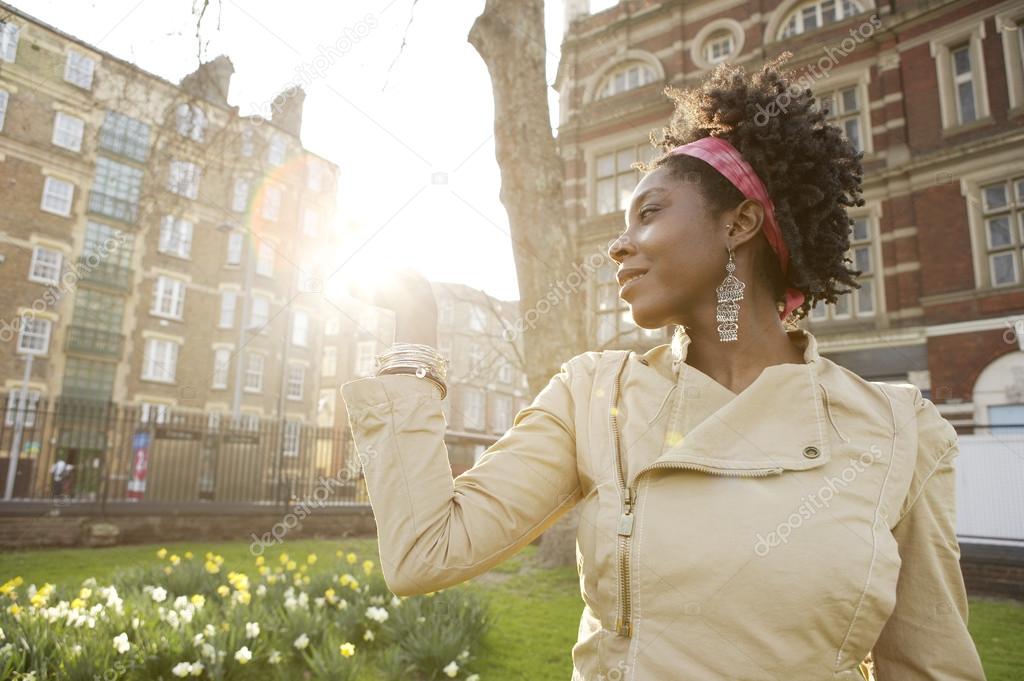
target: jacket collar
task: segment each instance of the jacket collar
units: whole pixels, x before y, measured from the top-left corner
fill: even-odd
[[[804,328],[787,331],[793,339],[804,346],[804,364],[786,363],[767,366],[754,382],[739,393],[731,397],[687,433],[672,432],[679,420],[670,418],[664,451],[653,463],[672,462],[713,468],[728,474],[754,473],[774,469],[804,470],[822,465],[831,457],[826,408],[819,374],[824,367],[824,360],[818,355],[816,338]],[[708,376],[685,363],[690,337],[679,327],[672,343],[656,347],[643,356],[648,366],[676,387],[674,415],[687,408],[686,400],[699,399],[704,390],[729,392]]]

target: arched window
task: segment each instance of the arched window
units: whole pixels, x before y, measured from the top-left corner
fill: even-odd
[[[648,65],[640,62],[632,62],[623,65],[611,71],[605,78],[602,85],[598,90],[597,99],[608,97],[652,83],[657,79],[654,69]]]
[[[708,37],[704,44],[704,59],[709,64],[716,64],[726,60],[730,56],[735,52],[735,42],[733,33],[728,30],[719,30]]]
[[[861,3],[856,0],[813,0],[800,5],[791,12],[783,23],[779,38],[782,39],[840,21],[863,11]]]

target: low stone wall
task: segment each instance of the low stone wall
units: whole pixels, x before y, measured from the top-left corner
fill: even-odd
[[[961,566],[967,591],[972,594],[1008,597],[1024,601],[1024,547],[1018,546],[973,544],[961,544]]]

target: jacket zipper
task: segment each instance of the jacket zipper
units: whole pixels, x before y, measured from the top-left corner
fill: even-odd
[[[638,484],[641,475],[649,470],[660,468],[690,469],[716,475],[746,477],[763,477],[784,472],[782,467],[773,467],[761,469],[725,469],[685,462],[663,462],[650,464],[640,470],[634,478],[633,486],[627,486],[621,450],[617,418],[623,363],[616,375],[615,386],[610,413],[611,422],[614,438],[618,485],[622,499],[622,511],[617,528],[618,542],[620,598],[615,628],[616,633],[628,638],[632,633],[631,618],[631,599],[629,566],[630,554],[630,542],[634,527],[634,509]]]

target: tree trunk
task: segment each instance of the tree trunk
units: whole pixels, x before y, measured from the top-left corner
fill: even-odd
[[[495,148],[501,175],[500,199],[508,213],[520,293],[520,305],[518,330],[522,330],[530,393],[536,395],[559,370],[562,362],[585,350],[583,307],[585,290],[566,291],[562,281],[574,271],[575,249],[565,218],[563,186],[563,166],[550,125],[545,64],[544,0],[487,0],[483,13],[475,21],[467,38],[486,63],[491,78],[495,105]],[[575,510],[546,532],[540,544],[541,560],[547,564],[574,564],[577,515]]]

